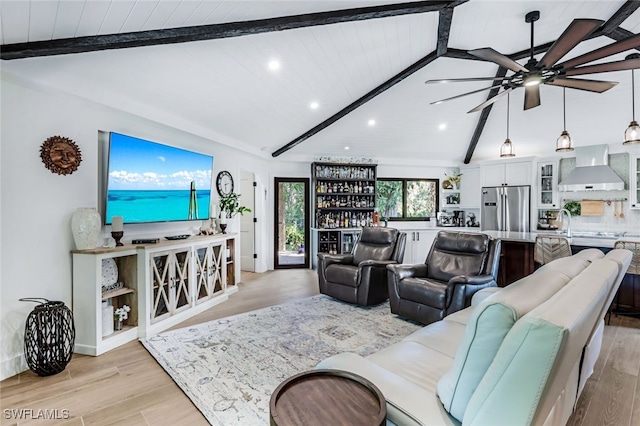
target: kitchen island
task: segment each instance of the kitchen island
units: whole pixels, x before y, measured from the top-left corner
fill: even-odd
[[[481,231],[502,241],[502,246],[498,285],[504,287],[534,272],[536,267],[534,261],[534,248],[537,235],[555,235],[564,236],[556,232],[518,232],[496,231]],[[606,253],[613,248],[615,241],[621,238],[629,239],[620,234],[610,234],[581,232],[569,239],[573,254],[587,248],[597,248]],[[638,295],[638,303],[640,303],[640,295]]]

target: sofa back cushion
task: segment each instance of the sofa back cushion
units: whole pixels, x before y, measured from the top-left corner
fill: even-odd
[[[604,257],[604,253],[597,249],[588,249],[577,253],[573,256],[556,259],[546,264],[541,268],[534,272],[534,274],[544,270],[544,271],[553,270],[560,274],[564,274],[571,279],[578,275],[583,270],[595,260],[600,259]]]
[[[610,288],[618,274],[618,266],[610,260],[600,259],[594,262],[550,299],[533,310],[516,323],[506,336],[493,361],[471,398],[462,419],[464,424],[473,425],[500,424],[543,424],[550,414],[556,417],[548,424],[565,424],[571,413],[577,390],[577,376],[575,372],[583,350]],[[560,399],[561,406],[553,408]]]
[[[354,258],[353,262],[356,266],[361,262],[367,260],[378,260],[376,261],[390,260],[394,252],[395,245],[398,238],[399,230],[392,228],[364,227],[360,237],[354,248],[353,254]]]
[[[447,281],[454,276],[461,275],[480,275],[485,268],[489,254],[489,244],[491,237],[485,234],[479,233],[471,233],[440,231],[437,236],[427,257],[426,262],[428,266],[428,277],[441,281]]]
[[[533,274],[523,278],[490,296],[475,308],[467,324],[464,335],[457,349],[452,369],[441,378],[437,387],[437,393],[444,407],[452,416],[461,421],[469,401],[492,362],[506,335],[520,318],[548,300],[568,283],[578,272],[585,269],[590,263],[581,257],[573,256],[561,259],[565,267],[571,274],[559,273],[553,265],[556,261],[546,264]]]

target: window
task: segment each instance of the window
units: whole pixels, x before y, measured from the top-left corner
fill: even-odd
[[[376,193],[378,210],[381,216],[390,220],[427,220],[431,217],[435,217],[439,202],[439,179],[415,179],[393,178],[378,178],[376,185]]]

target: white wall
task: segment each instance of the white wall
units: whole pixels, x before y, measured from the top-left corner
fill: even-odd
[[[308,163],[301,166],[257,157],[235,149],[140,117],[55,91],[39,88],[30,88],[3,75],[1,104],[0,187],[1,284],[0,379],[4,379],[26,369],[23,359],[23,331],[26,317],[35,304],[17,301],[24,297],[39,297],[63,301],[71,307],[72,284],[71,254],[74,244],[70,228],[70,216],[77,207],[97,207],[100,194],[98,190],[98,130],[113,131],[214,155],[214,178],[219,170],[229,170],[239,183],[240,170],[252,170],[267,195],[256,213],[259,220],[266,224],[273,224],[272,175],[297,175],[304,170],[309,175]],[[82,162],[75,173],[65,176],[56,175],[46,169],[40,159],[39,147],[47,138],[58,134],[70,138],[81,148]],[[196,224],[186,231],[184,223],[125,226],[125,242],[133,237],[148,235],[160,236],[197,230]],[[268,243],[272,238],[272,225],[267,225],[267,237],[263,239],[262,271],[268,267],[268,259],[274,258]]]
[[[113,131],[214,155],[214,176],[221,170],[229,170],[239,184],[241,170],[249,170],[256,174],[257,187],[256,203],[258,260],[255,269],[262,271],[273,268],[273,188],[274,177],[310,177],[310,164],[306,162],[287,162],[262,158],[144,118],[77,97],[40,87],[32,87],[1,74],[0,191],[0,321],[0,381],[27,369],[23,357],[23,331],[26,317],[35,305],[18,301],[24,297],[40,297],[72,303],[72,269],[70,252],[74,247],[70,226],[71,214],[79,207],[98,207],[99,196],[98,153],[98,130]],[[39,147],[49,137],[55,135],[71,138],[81,148],[82,162],[75,173],[65,176],[53,174],[40,162]],[[124,242],[136,237],[157,236],[196,231],[197,225],[190,225],[190,230],[179,224],[126,225]],[[378,174],[382,177],[442,177],[452,168],[380,165]],[[104,236],[108,236],[108,229],[103,229]]]

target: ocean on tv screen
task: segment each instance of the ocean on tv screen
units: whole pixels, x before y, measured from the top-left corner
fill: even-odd
[[[185,221],[189,219],[190,190],[109,190],[106,216],[109,220],[112,216],[123,216],[125,223],[138,223],[172,221]],[[193,219],[204,220],[209,218],[210,190],[198,190],[197,195],[197,210],[194,215]]]

